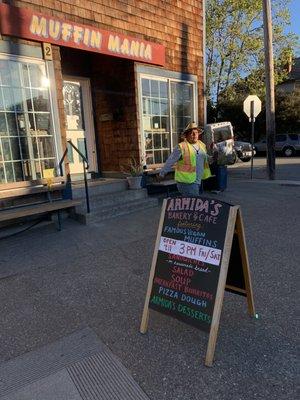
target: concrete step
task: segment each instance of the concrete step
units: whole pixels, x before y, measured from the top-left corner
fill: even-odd
[[[108,205],[92,210],[90,214],[83,213],[82,211],[76,209],[76,213],[74,217],[82,223],[87,224],[94,222],[99,222],[119,216],[128,214],[133,213],[139,210],[143,210],[149,208],[158,206],[158,198],[145,198],[143,199],[127,201],[116,205]]]
[[[141,200],[147,198],[147,189],[140,189],[138,190],[124,190],[116,192],[105,194],[98,194],[90,196],[89,201],[90,199],[90,207],[91,211],[95,211],[106,206],[114,206],[121,205],[128,202],[133,201]],[[76,209],[78,210],[86,210],[86,202],[85,197],[80,199],[82,201],[82,205]]]
[[[127,179],[112,179],[106,178],[108,179],[100,179],[88,181],[88,188],[90,196],[103,195],[123,191],[128,189]],[[83,182],[72,184],[73,199],[80,199],[85,198],[85,190],[84,183]]]

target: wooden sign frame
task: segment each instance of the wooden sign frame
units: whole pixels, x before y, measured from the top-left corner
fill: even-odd
[[[249,315],[255,317],[255,311],[253,294],[248,256],[241,210],[239,206],[230,206],[225,238],[222,260],[220,267],[220,272],[214,306],[205,360],[205,365],[211,367],[213,363],[214,356],[219,326],[220,318],[224,297],[224,293],[226,289],[246,296]],[[167,203],[166,198],[163,203],[156,240],[152,261],[149,278],[145,301],[140,328],[140,333],[144,334],[147,332],[149,319],[149,305],[152,289],[159,248],[160,239],[162,231]],[[227,275],[233,240],[234,233],[237,233],[239,247],[241,256],[243,275],[246,289],[226,284]]]

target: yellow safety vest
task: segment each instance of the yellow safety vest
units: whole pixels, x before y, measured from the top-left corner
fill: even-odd
[[[179,146],[181,150],[182,158],[176,163],[175,170],[175,181],[183,183],[194,183],[196,180],[196,155],[193,146],[186,140],[180,143]],[[203,180],[211,177],[211,172],[207,160],[204,160],[204,169],[202,179]],[[200,141],[197,141],[197,145],[198,145],[200,149],[206,153],[206,147],[204,143]]]

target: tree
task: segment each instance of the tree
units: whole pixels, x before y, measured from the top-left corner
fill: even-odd
[[[239,82],[243,82],[247,76],[247,86],[249,93],[264,94],[264,56],[262,4],[262,0],[207,0],[206,15],[206,28],[207,36],[206,40],[207,74],[207,94],[218,115],[220,101],[225,92],[229,97],[235,96],[236,92],[231,88],[236,89],[233,85]],[[272,0],[275,68],[275,84],[280,83],[285,77],[288,71],[282,66],[286,65],[291,56],[291,52],[297,36],[284,33],[284,28],[289,22],[290,18],[287,6],[290,0]]]
[[[284,133],[288,132],[295,133],[300,133],[300,88],[290,93],[285,93],[281,91],[277,91],[276,96],[276,123],[277,131]]]
[[[224,121],[230,121],[234,128],[234,133],[239,139],[243,139],[247,141],[251,141],[251,126],[246,115],[243,111],[243,101],[249,93],[247,82],[240,81],[239,83],[229,88],[229,94],[225,92],[221,93],[219,99],[218,119]],[[276,104],[276,133],[300,133],[300,89],[286,93],[279,89],[277,89],[275,98]],[[262,111],[257,118],[255,124],[255,141],[265,137],[265,100],[262,96]],[[208,105],[208,119],[212,121],[216,120],[216,109],[210,102]],[[231,95],[234,91],[235,95]]]

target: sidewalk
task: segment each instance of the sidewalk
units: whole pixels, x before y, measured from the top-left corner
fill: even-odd
[[[4,363],[20,355],[40,348],[89,327],[131,373],[134,379],[151,400],[197,400],[201,399],[224,400],[248,400],[259,399],[292,400],[296,398],[296,340],[298,336],[295,313],[298,302],[295,295],[300,253],[299,239],[300,193],[298,186],[267,185],[254,181],[250,183],[237,178],[229,179],[228,191],[215,196],[222,200],[241,205],[244,219],[253,283],[255,304],[260,319],[254,320],[248,317],[245,299],[226,292],[213,368],[204,367],[207,335],[189,326],[154,312],[150,313],[149,331],[147,335],[138,334],[160,211],[160,207],[86,227],[70,221],[64,224],[62,232],[57,233],[53,227],[46,226],[0,242],[0,281],[1,321],[0,362]]]

